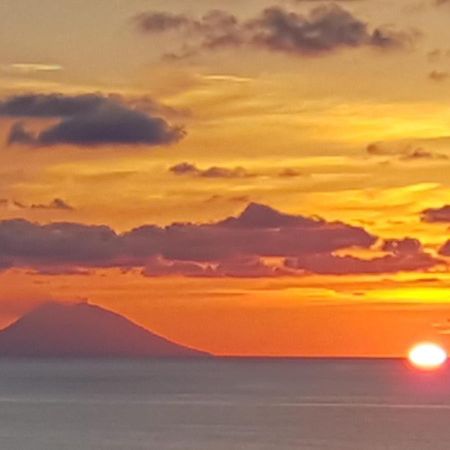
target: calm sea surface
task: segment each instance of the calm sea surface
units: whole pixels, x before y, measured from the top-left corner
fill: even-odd
[[[431,374],[417,373],[399,361],[304,360],[278,361],[261,360],[195,361],[76,361],[66,362],[0,361],[0,450],[80,450],[141,449],[164,450],[314,450],[450,450],[450,369]]]

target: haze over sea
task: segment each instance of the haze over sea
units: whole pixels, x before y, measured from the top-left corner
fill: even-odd
[[[0,449],[5,450],[101,450],[123,449],[180,450],[294,450],[351,450],[448,450],[450,446],[450,384],[448,369],[433,373],[419,373],[400,361],[366,360],[203,360],[181,361],[170,360],[114,361],[4,361],[0,362]]]

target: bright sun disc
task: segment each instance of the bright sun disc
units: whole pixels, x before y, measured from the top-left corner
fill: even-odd
[[[408,357],[409,361],[415,366],[421,369],[427,370],[431,370],[436,369],[440,367],[446,362],[447,358],[447,354],[445,350],[437,344],[431,343],[422,343],[413,347],[410,351]]]

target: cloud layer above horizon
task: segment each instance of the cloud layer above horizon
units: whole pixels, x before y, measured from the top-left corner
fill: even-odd
[[[264,205],[251,203],[240,215],[212,223],[201,224],[187,223],[177,223],[164,227],[147,224],[119,235],[108,226],[92,226],[74,223],[55,223],[41,225],[22,220],[9,220],[0,222],[0,265],[2,269],[19,268],[30,269],[44,273],[60,273],[92,268],[142,268],[144,276],[231,277],[244,277],[251,278],[315,274],[330,275],[395,273],[406,271],[425,271],[444,262],[424,251],[420,242],[411,238],[386,240],[382,241],[365,230],[342,222],[286,214]],[[364,259],[349,255],[338,255],[338,251],[354,249],[374,249],[377,242],[383,255]],[[447,254],[444,246],[441,254]]]

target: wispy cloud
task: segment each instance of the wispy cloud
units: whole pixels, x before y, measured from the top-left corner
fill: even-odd
[[[63,66],[56,64],[51,64],[29,63],[12,63],[14,64],[4,65],[0,66],[0,70],[5,73],[11,74],[24,75],[29,75],[31,74],[42,73],[59,72],[63,70]]]

